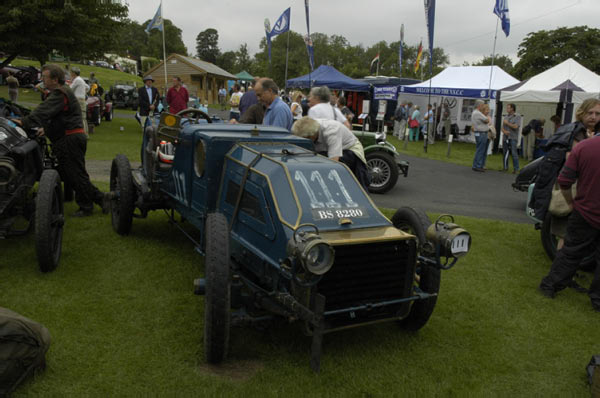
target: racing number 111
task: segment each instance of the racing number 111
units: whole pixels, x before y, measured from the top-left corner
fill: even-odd
[[[294,178],[301,183],[306,191],[310,201],[311,208],[314,209],[327,207],[328,208],[341,208],[342,204],[336,201],[333,197],[319,171],[313,170],[310,177],[311,181],[317,181],[322,191],[323,196],[325,196],[326,202],[324,203],[318,200],[313,190],[309,184],[307,179],[302,171],[296,170]],[[345,207],[354,208],[359,207],[358,203],[354,202],[349,194],[336,170],[330,170],[328,174],[328,179],[332,181],[336,182],[345,200]]]

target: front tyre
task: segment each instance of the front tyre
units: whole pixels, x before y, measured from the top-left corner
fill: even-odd
[[[380,151],[376,151],[365,154],[370,179],[369,192],[382,194],[387,192],[395,186],[399,176],[398,166],[397,166],[393,156],[385,152]]]
[[[114,197],[111,203],[111,219],[113,228],[119,235],[128,235],[131,229],[133,214],[135,206],[135,188],[133,181],[130,164],[126,156],[122,155],[117,155],[113,160],[111,168],[110,181],[110,190],[114,193]]]
[[[436,304],[441,282],[441,270],[421,262],[417,262],[417,266],[416,271],[413,291],[418,289],[423,292],[435,295],[426,299],[418,300],[414,301],[407,317],[399,321],[399,325],[406,330],[416,331],[423,327],[428,321],[432,314]],[[392,218],[392,221],[395,227],[405,232],[413,234],[417,237],[417,253],[421,254],[423,246],[426,241],[426,232],[431,223],[427,215],[421,210],[415,209],[408,207],[403,207],[398,209]]]
[[[39,184],[36,199],[35,226],[35,238],[36,250],[39,267],[42,272],[49,272],[53,270],[58,266],[62,249],[62,241],[64,222],[64,208],[63,193],[59,173],[55,170],[48,169],[43,172]]]
[[[206,222],[206,238],[205,277],[206,283],[205,306],[204,343],[206,362],[214,364],[222,362],[227,354],[229,341],[230,329],[231,287],[229,241],[229,232],[226,217],[220,213],[209,213]]]

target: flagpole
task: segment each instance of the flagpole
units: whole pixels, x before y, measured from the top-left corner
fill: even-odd
[[[491,93],[492,75],[495,57],[495,51],[497,39],[497,33],[498,29],[499,19],[497,19],[494,41],[492,57],[490,70],[490,74],[488,90],[488,100],[491,99]]]
[[[288,67],[289,47],[290,30],[288,28],[287,35],[287,41],[286,54],[285,73],[285,78],[284,76],[285,81],[284,85],[285,89],[284,89],[287,94],[287,79]]]
[[[162,0],[161,1],[161,6],[160,4],[161,10],[162,32],[163,49],[163,53],[164,75],[165,82],[164,89],[164,95],[166,95],[168,81],[167,83],[167,71],[166,56],[165,35],[166,25],[164,21],[163,12],[163,5]]]

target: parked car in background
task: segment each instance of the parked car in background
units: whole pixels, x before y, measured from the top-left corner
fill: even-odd
[[[10,72],[14,77],[16,77],[19,82],[20,87],[32,87],[40,81],[41,77],[40,70],[32,66],[16,66],[8,65],[0,69],[0,74],[2,77],[2,82],[4,83]]]
[[[111,86],[108,92],[105,97],[105,99],[107,102],[111,101],[115,107],[120,108],[130,108],[134,110],[138,109],[138,95],[137,88],[134,82],[130,82],[116,81],[114,86]]]
[[[100,125],[103,117],[107,121],[112,121],[113,117],[113,103],[108,100],[106,101],[101,98],[104,93],[104,89],[98,85],[90,85],[90,81],[86,78],[84,80],[90,87],[86,100],[87,106],[87,117],[89,132],[94,133],[94,127]]]
[[[111,68],[111,66],[108,62],[104,61],[95,61],[95,65],[101,67],[107,68]]]

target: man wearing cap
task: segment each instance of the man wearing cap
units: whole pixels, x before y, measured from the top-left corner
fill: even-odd
[[[153,85],[154,80],[151,75],[144,76],[144,86],[139,89],[138,88],[139,107],[139,112],[140,116],[149,116],[155,109],[158,105],[159,99],[159,94],[157,89]]]

